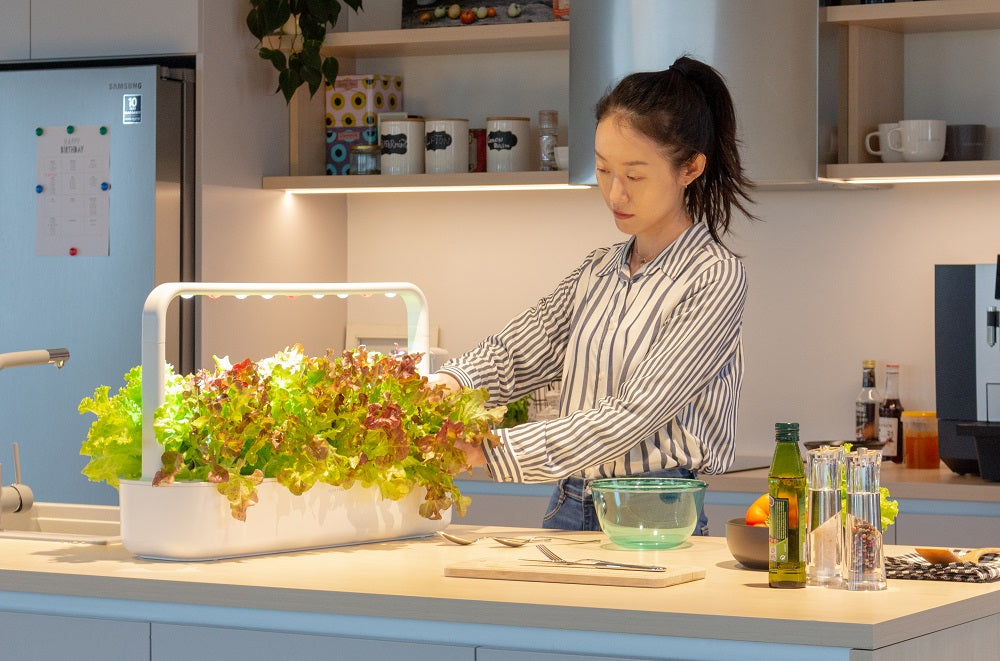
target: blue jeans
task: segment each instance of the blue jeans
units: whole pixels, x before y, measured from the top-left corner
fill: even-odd
[[[585,480],[578,478],[564,478],[558,482],[549,503],[543,522],[542,527],[548,529],[599,531],[600,527],[589,486]],[[697,472],[681,468],[643,474],[642,477],[675,477],[696,479]],[[699,536],[708,536],[708,520],[703,507],[693,534]]]

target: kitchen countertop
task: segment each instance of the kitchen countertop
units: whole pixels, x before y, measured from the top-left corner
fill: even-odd
[[[884,461],[881,468],[881,485],[888,487],[894,499],[927,499],[1000,503],[1000,482],[989,482],[976,475],[957,475],[942,463],[937,469],[908,469],[901,465]],[[767,467],[717,475],[701,475],[713,491],[746,492],[758,492],[767,485]]]
[[[320,633],[330,631],[322,618],[360,617],[567,631],[591,631],[630,636],[664,636],[721,641],[746,641],[872,650],[948,629],[990,622],[989,630],[995,631],[1000,620],[1000,583],[984,584],[891,580],[885,592],[860,592],[812,587],[800,590],[768,590],[766,572],[744,570],[730,557],[724,537],[694,538],[680,548],[661,551],[629,551],[612,546],[600,533],[562,533],[549,544],[567,557],[594,556],[631,562],[695,565],[706,568],[706,579],[663,588],[636,588],[444,577],[445,565],[473,559],[510,559],[541,557],[532,547],[512,549],[484,540],[472,546],[457,546],[432,537],[209,562],[161,562],[136,558],[120,545],[88,545],[0,539],[0,610],[43,612],[120,619],[178,622],[190,611],[193,624],[254,627],[246,609],[266,609],[267,630],[280,631],[315,626]],[[471,537],[483,534],[553,534],[549,531],[452,525],[447,530]],[[477,633],[453,634],[459,642],[463,635],[490,638],[489,629],[476,628]],[[912,547],[886,547],[889,555],[912,551]],[[581,545],[570,540],[601,540]],[[321,618],[318,622],[301,616],[305,613]]]

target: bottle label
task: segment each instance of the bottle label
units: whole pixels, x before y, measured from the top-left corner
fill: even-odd
[[[775,562],[787,562],[789,558],[788,541],[788,527],[789,499],[770,497],[769,548],[769,560]]]
[[[877,416],[875,403],[859,402],[856,405],[856,442],[873,442],[878,439]]]
[[[891,417],[879,417],[879,441],[884,444],[882,449],[883,457],[893,457],[897,455],[898,449],[897,437],[898,419]]]

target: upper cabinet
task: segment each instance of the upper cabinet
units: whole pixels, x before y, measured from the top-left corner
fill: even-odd
[[[881,124],[906,119],[942,119],[951,124],[976,123],[994,127],[1000,122],[1000,109],[996,101],[1000,84],[995,63],[1000,50],[1000,3],[995,0],[928,0],[924,1],[828,7],[820,10],[821,23],[838,28],[841,73],[837,163],[825,167],[828,179],[864,182],[885,182],[917,180],[997,178],[1000,174],[1000,160],[883,163],[865,150],[865,137]],[[996,149],[986,158],[996,158]]]
[[[21,2],[30,4],[30,59],[69,59],[198,53],[199,0],[82,0],[71,2],[64,0],[13,0],[15,5]],[[0,9],[1,20],[6,9]],[[0,26],[0,36],[6,29]],[[3,0],[4,5],[12,0]]]
[[[0,4],[0,61],[9,60],[24,60],[30,58],[30,0],[3,0]]]
[[[760,3],[743,0],[715,0],[711,2],[691,2],[687,0],[630,0],[626,2],[599,0],[573,0],[572,11],[570,86],[571,101],[570,138],[570,182],[594,183],[593,137],[595,126],[593,107],[608,88],[629,72],[666,70],[679,56],[687,55],[712,65],[723,75],[734,99],[744,164],[749,177],[761,185],[815,183],[819,148],[818,41],[817,3],[806,0],[769,0]]]

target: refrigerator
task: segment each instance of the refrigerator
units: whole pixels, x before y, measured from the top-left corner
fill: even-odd
[[[22,482],[32,488],[36,501],[78,503],[117,504],[117,492],[107,485],[91,483],[80,473],[87,459],[78,453],[94,416],[78,413],[79,402],[104,384],[116,393],[126,372],[140,363],[140,317],[145,298],[157,283],[196,280],[195,86],[193,60],[170,63],[49,64],[22,68],[7,64],[0,74],[0,353],[65,347],[71,355],[63,367],[29,366],[0,370],[0,461],[5,485],[14,480],[12,443],[19,446]],[[174,301],[168,322],[168,361],[181,373],[193,370],[197,322],[194,301]]]

